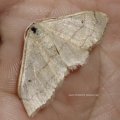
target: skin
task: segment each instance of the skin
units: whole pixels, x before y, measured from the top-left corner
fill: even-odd
[[[119,30],[120,22],[120,0],[42,0],[0,0],[0,38],[1,36],[0,45],[0,119],[3,120],[75,120],[116,120],[120,119],[120,101],[119,103],[120,97],[120,79],[120,28]],[[17,91],[18,78],[21,62],[22,51],[24,42],[23,35],[25,30],[28,25],[36,19],[55,17],[59,16],[79,12],[83,10],[99,10],[104,12],[108,14],[110,20],[104,36],[101,43],[93,49],[87,62],[84,66],[75,71],[71,72],[71,74],[67,76],[61,88],[57,90],[54,100],[34,117],[35,118],[30,119],[27,115],[25,111],[22,103],[18,96]],[[72,94],[77,94],[82,96],[72,96]],[[85,96],[85,94],[92,95],[90,96]]]

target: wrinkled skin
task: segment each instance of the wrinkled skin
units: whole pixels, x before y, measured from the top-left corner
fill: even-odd
[[[25,30],[28,25],[36,19],[46,18],[51,17],[55,17],[63,15],[82,11],[83,10],[99,10],[104,12],[108,14],[110,20],[103,39],[101,43],[96,47],[93,50],[86,64],[81,68],[71,73],[65,80],[62,87],[56,91],[56,95],[54,99],[51,104],[50,104],[41,111],[33,118],[31,120],[120,120],[120,113],[119,115],[120,108],[120,73],[120,11],[120,0],[0,0],[0,35],[1,39],[0,44],[0,120],[30,120],[26,113],[24,109],[23,105],[17,94],[17,90],[18,78],[21,62],[22,51],[24,42],[23,35]],[[71,96],[71,94],[77,94],[82,96]],[[83,94],[88,94],[93,96],[86,96]]]

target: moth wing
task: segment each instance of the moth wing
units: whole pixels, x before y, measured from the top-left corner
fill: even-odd
[[[46,102],[50,100],[56,88],[61,82],[66,74],[68,74],[68,70],[66,66],[62,61],[59,54],[58,54],[55,46],[52,42],[52,39],[49,37],[50,36],[45,34],[44,38],[41,34],[39,37],[35,37],[37,36],[33,34],[31,30],[28,30],[28,32],[25,41],[23,59],[22,65],[21,67],[21,71],[19,79],[19,96],[20,96],[22,100],[26,110],[29,116],[34,116],[38,109],[42,108],[46,103]]]
[[[98,42],[101,38],[103,34],[105,28],[108,21],[108,19],[107,15],[101,12],[89,11],[85,11],[72,15],[67,16],[65,17],[61,17],[58,19],[53,19],[46,21],[45,21],[41,24],[40,22],[40,25],[44,27],[47,26],[47,30],[52,32],[58,36],[65,39],[65,40],[70,42],[75,45],[79,47],[79,48],[88,49]]]
[[[76,14],[67,16],[65,17],[61,17],[58,19],[54,19],[46,20],[42,22],[38,23],[38,27],[39,25],[46,33],[50,35],[62,59],[65,63],[69,69],[77,68],[75,67],[78,65],[83,65],[85,62],[87,58],[89,53],[89,49],[93,46],[98,42],[99,42],[103,35],[104,30],[108,21],[108,19],[107,15],[101,12],[88,11],[84,11]]]

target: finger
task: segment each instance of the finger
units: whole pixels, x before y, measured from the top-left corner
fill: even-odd
[[[0,114],[0,119],[3,120],[9,120],[7,119],[12,120],[29,120],[26,113],[25,114],[24,109],[19,99],[15,95],[3,92],[0,92],[0,107],[1,105]]]

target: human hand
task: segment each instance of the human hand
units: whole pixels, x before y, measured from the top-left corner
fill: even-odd
[[[27,115],[25,111],[22,103],[17,94],[17,88],[19,72],[20,69],[22,52],[24,39],[23,40],[23,35],[26,27],[32,22],[37,19],[49,17],[55,17],[68,14],[79,12],[83,10],[99,10],[107,13],[110,18],[110,21],[102,41],[92,52],[87,62],[84,66],[68,75],[65,80],[62,87],[57,91],[54,100],[34,117],[32,120],[41,120],[39,119],[48,120],[65,120],[67,119],[72,120],[76,119],[77,120],[116,120],[120,119],[119,111],[120,107],[119,98],[120,98],[119,91],[119,84],[120,86],[119,77],[120,77],[119,73],[120,67],[119,68],[120,60],[119,62],[120,57],[119,53],[120,49],[120,44],[119,40],[120,38],[119,31],[120,12],[119,14],[120,6],[120,1],[118,0],[81,0],[34,0],[0,0],[0,33],[1,37],[0,48],[0,120],[30,120]],[[75,95],[78,94],[78,96]]]

